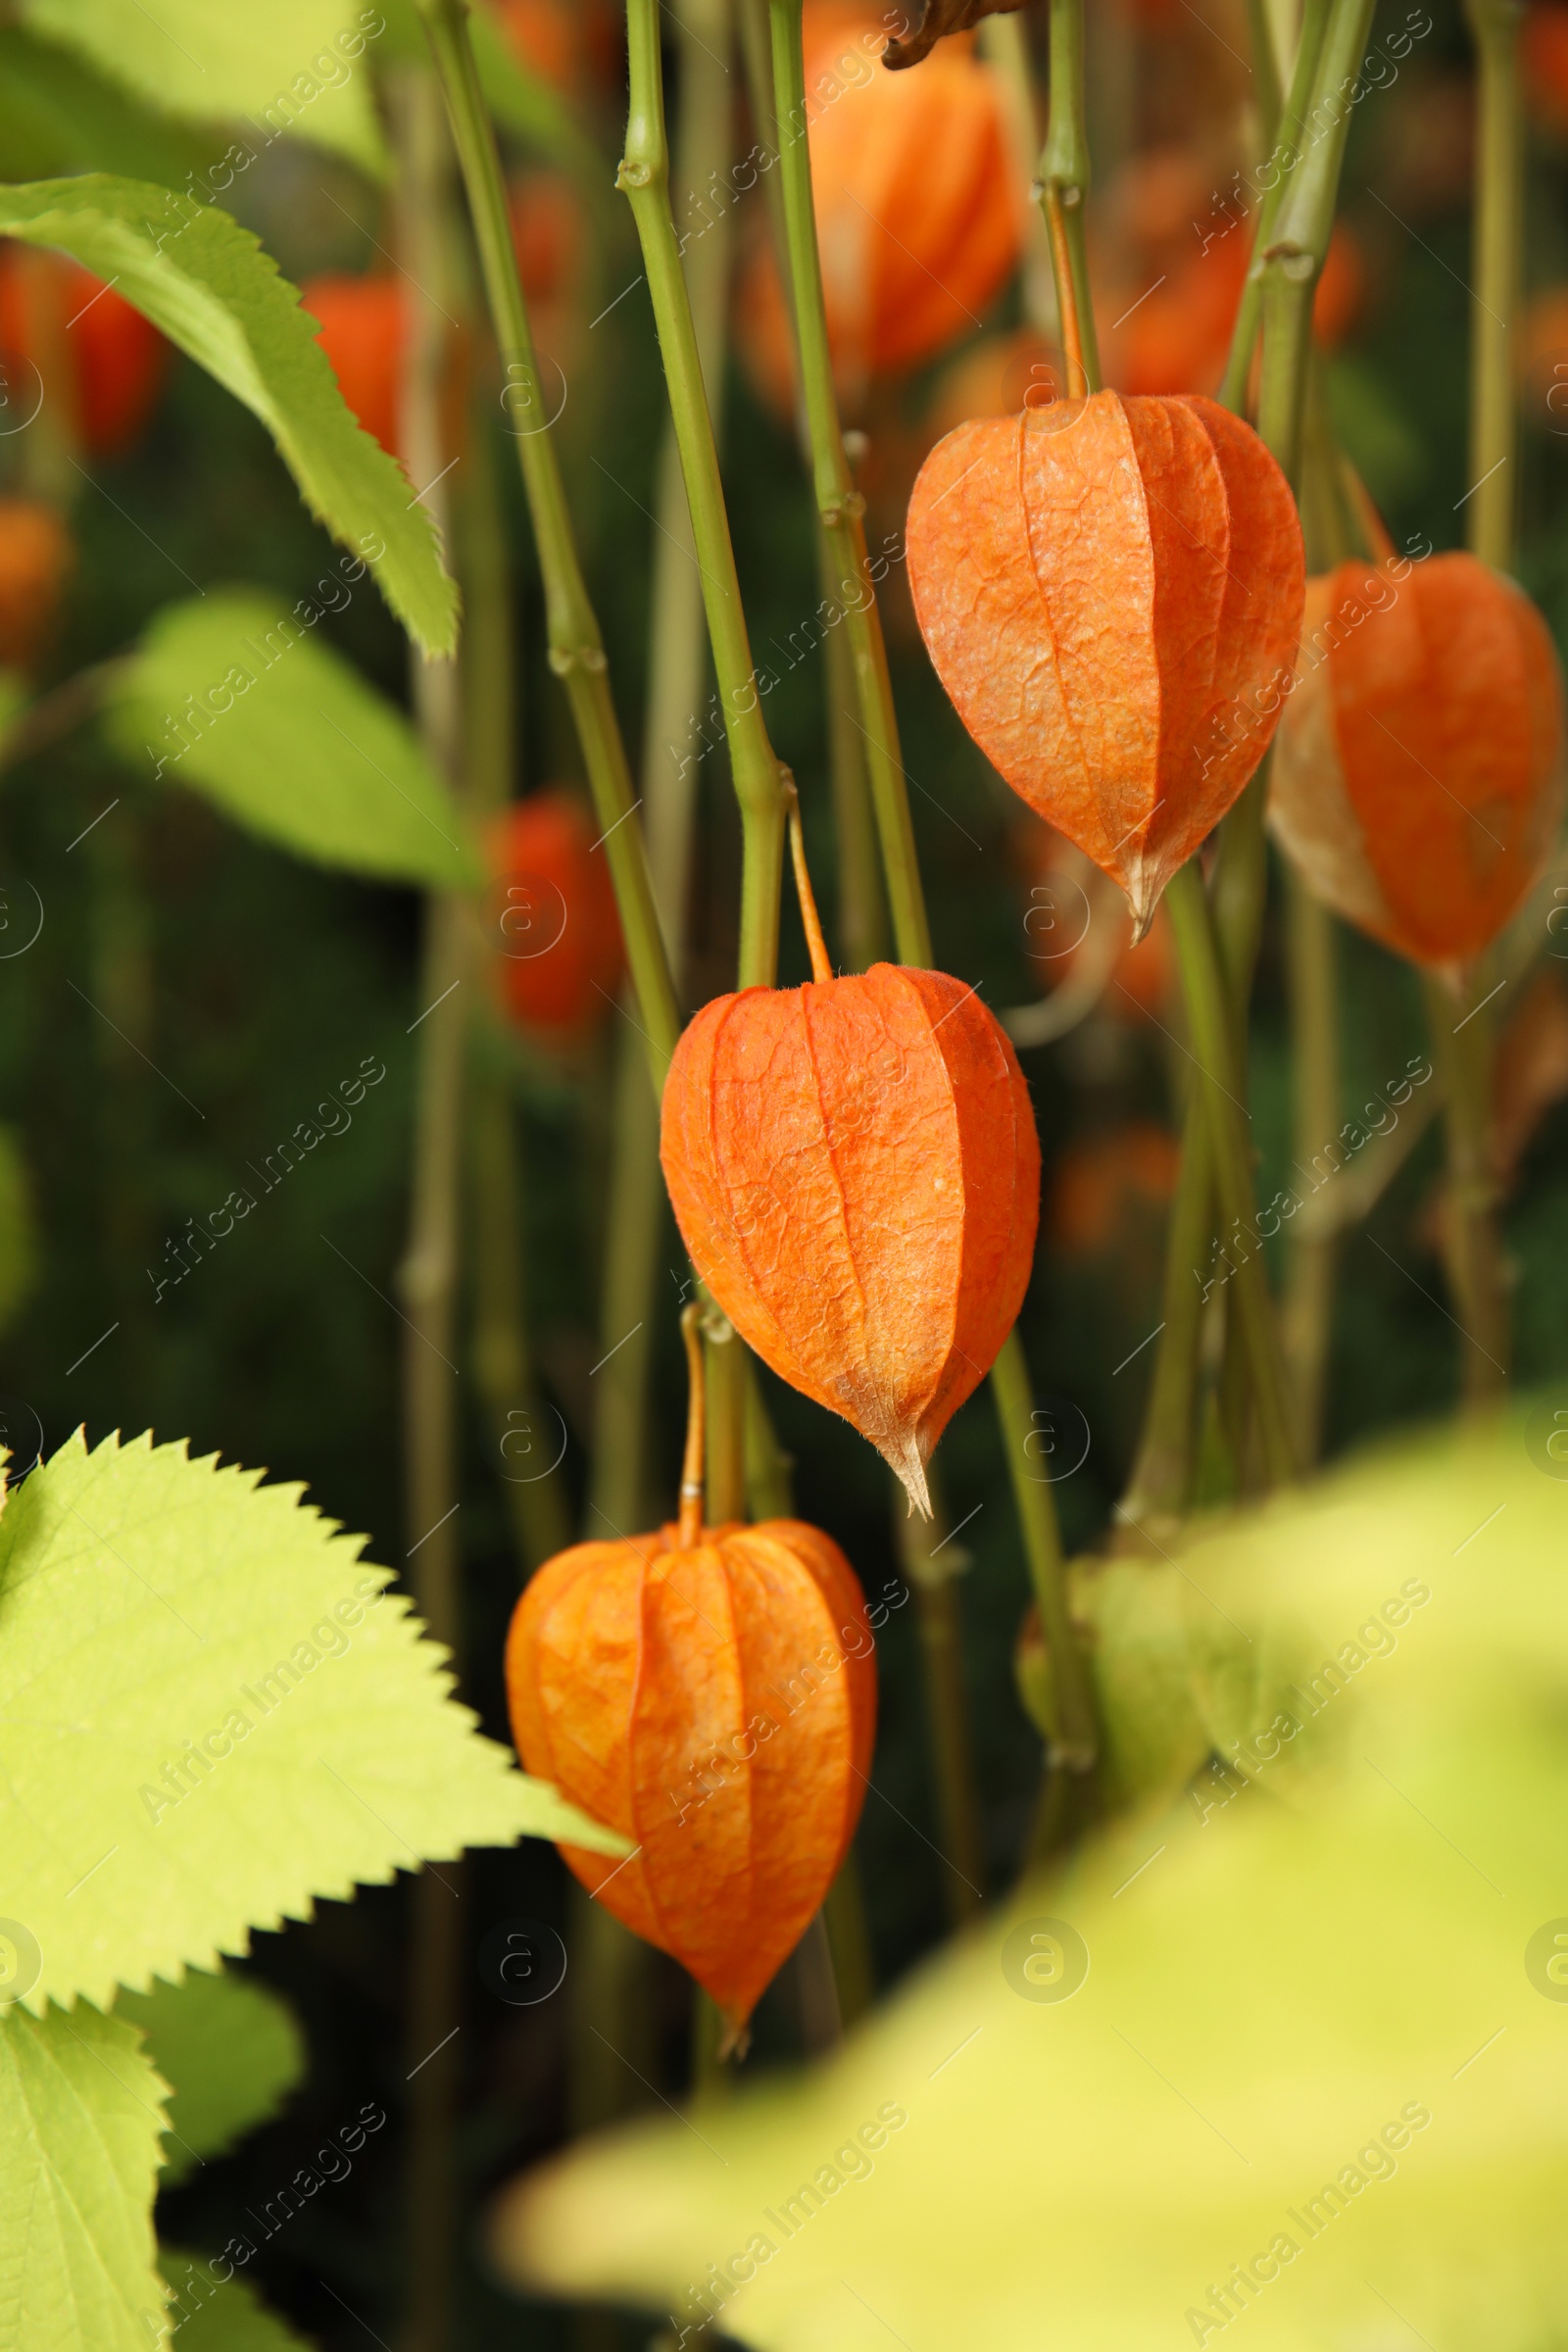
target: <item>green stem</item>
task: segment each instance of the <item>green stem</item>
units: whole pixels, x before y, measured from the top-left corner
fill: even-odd
[[[1238,309],[1226,372],[1218,396],[1223,404],[1239,415],[1245,413],[1262,304],[1262,256],[1270,246],[1294,163],[1287,168],[1286,159],[1298,156],[1300,134],[1310,105],[1332,0],[1306,0],[1290,86],[1278,119],[1273,150],[1261,169],[1274,172],[1272,184],[1264,191],[1253,240],[1253,256]],[[1257,60],[1266,47],[1254,37],[1254,74],[1258,71]],[[1275,117],[1265,113],[1264,121],[1275,122]]]
[[[1517,487],[1515,401],[1512,363],[1513,326],[1521,272],[1524,137],[1520,89],[1519,29],[1524,13],[1515,0],[1467,0],[1467,13],[1476,45],[1479,88],[1475,167],[1471,343],[1470,478],[1475,487],[1468,502],[1467,536],[1470,552],[1499,570],[1512,568]]]
[[[1301,160],[1284,182],[1282,199],[1265,242],[1260,242],[1264,356],[1259,397],[1258,431],[1294,486],[1297,478],[1313,297],[1331,237],[1354,85],[1371,28],[1374,0],[1332,0],[1308,108],[1301,122]]]
[[[1058,1524],[1047,1483],[1031,1476],[1028,1444],[1038,1430],[1031,1380],[1021,1341],[1015,1330],[1004,1344],[992,1372],[992,1386],[1026,1553],[1027,1567],[1054,1676],[1054,1717],[1060,1730],[1052,1761],[1075,1773],[1091,1768],[1098,1748],[1098,1731],[1087,1662],[1071,1627]]]
[[[663,113],[658,0],[627,0],[630,103],[624,150],[616,184],[628,195],[641,243],[684,478],[744,837],[740,984],[769,987],[775,983],[786,806],[780,764],[768,740],[742,605],[701,360],[668,198],[668,159]]]
[[[708,671],[708,649],[699,564],[674,424],[669,424],[661,461],[653,563],[650,689],[644,738],[643,775],[650,868],[672,965],[679,977],[683,963],[697,763],[695,741]],[[728,60],[730,37],[728,0],[693,0],[677,18],[681,100],[673,188],[691,222],[684,261],[696,342],[715,433],[719,431],[724,383],[724,336],[732,241],[730,208],[710,214],[700,205],[703,191],[726,172],[731,162],[733,98]]]
[[[1050,0],[1050,108],[1047,133],[1038,171],[1038,184],[1052,251],[1070,398],[1099,391],[1102,379],[1087,256],[1086,213],[1091,174],[1085,95],[1083,0]]]
[[[1463,1335],[1463,1396],[1472,1412],[1494,1406],[1505,1392],[1510,1342],[1506,1281],[1495,1216],[1497,1186],[1491,1142],[1492,1049],[1489,1026],[1490,1008],[1472,977],[1457,991],[1429,976],[1424,987],[1435,1054],[1446,1081],[1447,1193],[1446,1207],[1446,1253],[1456,1313]]]
[[[496,1463],[524,1577],[570,1543],[571,1533],[561,1477],[547,1474],[555,1454],[550,1418],[541,1407],[528,1346],[524,1294],[519,1155],[500,1039],[477,1037],[470,1063],[468,1115],[473,1265],[470,1354],[475,1380],[489,1419]],[[635,1072],[639,1103],[650,1101],[645,1074],[640,1065]]]
[[[1036,175],[1042,133],[1040,99],[1025,21],[1020,14],[988,16],[979,29],[981,51],[998,76],[1003,97],[1008,146],[1020,185],[1028,185]],[[1031,211],[1031,228],[1023,260],[1020,286],[1024,318],[1038,333],[1059,341],[1060,323],[1054,297],[1050,237],[1043,211]]]
[[[1295,1460],[1283,1374],[1257,1226],[1250,1149],[1244,1125],[1231,1004],[1211,911],[1196,860],[1189,860],[1172,879],[1165,895],[1176,938],[1193,1049],[1208,1109],[1216,1187],[1224,1229],[1221,1249],[1235,1249],[1234,1298],[1250,1356],[1267,1476],[1272,1484],[1291,1477]]]
[[[841,605],[852,660],[897,953],[907,965],[931,965],[930,932],[921,889],[885,647],[863,528],[864,499],[855,485],[844,447],[834,386],[812,192],[802,40],[802,0],[770,0],[773,78],[792,297],[816,505],[831,555],[834,598]]]
[[[932,1516],[926,1522],[911,1513],[901,1486],[890,1481],[895,1539],[905,1575],[913,1592],[921,1652],[926,1720],[929,1728],[939,1848],[947,1866],[943,1890],[951,1926],[958,1930],[983,1901],[985,1878],[983,1826],[975,1771],[956,1576],[963,1563],[955,1557],[941,1478],[926,1465]]]
[[[507,406],[544,581],[551,668],[564,683],[601,825],[656,1090],[661,1088],[682,1025],[659,924],[626,756],[612,698],[602,638],[584,580],[552,435],[512,237],[499,156],[479,85],[467,24],[466,0],[417,0],[444,93],[472,220],[490,315],[505,369]]]
[[[1290,868],[1286,875],[1287,942],[1291,1018],[1294,1150],[1298,1167],[1308,1167],[1339,1132],[1340,1077],[1337,939],[1335,917]],[[1299,1211],[1289,1223],[1288,1272],[1283,1313],[1283,1338],[1294,1401],[1298,1458],[1304,1467],[1315,1462],[1321,1449],[1324,1393],[1331,1340],[1338,1243],[1333,1232],[1297,1231],[1302,1220]]]
[[[1160,1332],[1140,1447],[1119,1516],[1134,1528],[1159,1534],[1161,1524],[1181,1518],[1191,1501],[1198,1418],[1199,1371],[1203,1320],[1203,1288],[1211,1269],[1214,1174],[1206,1108],[1193,1089],[1184,1120],[1180,1169],[1167,1237]]]
[[[658,1156],[659,1109],[647,1087],[633,1035],[624,1032],[616,1041],[612,1118],[610,1184],[601,1296],[599,1350],[604,1359],[593,1378],[594,1407],[586,1535],[602,1540],[612,1531],[628,1537],[648,1524],[650,1483],[663,1495],[665,1479],[650,1480],[648,1414],[650,1363],[657,1320],[660,1244],[666,1232],[664,1194]]]
[[[397,1278],[407,1329],[403,1349],[405,1501],[414,1599],[433,1638],[460,1659],[462,1619],[458,1532],[458,1395],[455,1372],[465,1062],[471,974],[468,904],[453,892],[426,894],[420,1002],[431,1007],[419,1030],[409,1236]],[[462,1912],[454,1888],[425,1873],[415,1888],[408,2031],[415,2061],[441,2053],[411,2076],[409,2151],[409,2344],[412,2352],[437,2352],[449,2333],[457,2225],[454,2168],[457,2079],[453,2042],[459,2006]],[[438,532],[452,543],[440,402],[447,348],[443,302],[456,307],[450,165],[436,93],[428,72],[414,63],[397,73],[389,92],[397,160],[394,240],[417,298],[400,368],[399,447],[416,479],[433,485],[427,495]],[[462,667],[415,654],[411,677],[416,723],[432,764],[462,804],[467,797],[462,751]]]

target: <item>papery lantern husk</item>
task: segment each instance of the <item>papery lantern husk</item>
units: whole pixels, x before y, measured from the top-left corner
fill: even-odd
[[[753,2007],[824,1900],[854,1835],[870,1770],[876,1692],[872,1636],[855,1572],[831,1539],[801,1521],[706,1529],[684,1549],[675,1525],[637,1539],[580,1544],[541,1566],[516,1606],[507,1643],[506,1676],[514,1733],[526,1768],[635,1844],[624,1861],[565,1844],[560,1851],[582,1884],[635,1934],[677,1958],[726,2014],[729,2047],[742,2042]]]
[[[1040,1154],[1028,1092],[1008,1039],[973,991],[944,973],[879,963],[866,972],[785,991],[749,990],[715,1000],[699,1013],[680,1040],[662,1098],[662,1160],[683,1241],[713,1298],[753,1349],[788,1383],[852,1422],[888,1460],[922,1513],[930,1514],[923,1467],[949,1419],[988,1372],[1020,1308],[1028,1281],[1038,1221]]]
[[[906,541],[917,621],[939,675],[971,736],[1013,790],[1125,889],[1141,935],[1168,880],[1240,796],[1273,735],[1295,662],[1305,579],[1296,506],[1280,468],[1250,427],[1203,396],[1126,397],[1106,392],[1000,418],[974,420],[949,435],[926,460],[911,497]]]
[[[1282,720],[1270,778],[1270,827],[1312,890],[1332,908],[1419,965],[1454,976],[1472,963],[1504,927],[1544,869],[1561,822],[1564,795],[1563,687],[1556,654],[1542,615],[1517,586],[1468,554],[1450,552],[1413,564],[1407,559],[1347,564],[1309,583],[1296,684]]]

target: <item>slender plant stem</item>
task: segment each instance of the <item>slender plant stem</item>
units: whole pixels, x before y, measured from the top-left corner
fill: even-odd
[[[1087,256],[1086,208],[1091,179],[1084,80],[1084,0],[1050,0],[1050,105],[1048,126],[1038,173],[1038,188],[1051,245],[1070,399],[1097,392],[1102,380]]]
[[[1207,1112],[1194,1087],[1184,1122],[1182,1155],[1168,1230],[1159,1338],[1138,1456],[1119,1515],[1128,1524],[1158,1539],[1165,1524],[1182,1517],[1191,1500],[1198,1413],[1199,1368],[1203,1323],[1204,1292],[1212,1261],[1214,1174]]]
[[[688,502],[744,839],[740,970],[741,986],[772,986],[775,978],[785,812],[781,766],[769,742],[742,605],[702,366],[668,196],[668,151],[664,125],[658,0],[627,0],[630,104],[624,149],[616,183],[629,197],[643,252]]]
[[[555,1452],[534,1376],[525,1306],[521,1164],[509,1083],[505,1038],[475,985],[467,1016],[466,1118],[471,1253],[468,1355],[489,1421],[495,1458],[523,1576],[571,1541],[563,1480],[546,1472]],[[465,629],[460,668],[464,785],[470,813],[480,823],[500,812],[510,794],[515,755],[515,696],[512,653],[513,600],[487,414],[469,415],[464,464],[451,473],[454,533],[465,597]],[[480,936],[477,909],[469,908],[469,967],[477,984],[493,944]],[[639,1066],[636,1081],[646,1099],[646,1076]]]
[[[897,956],[906,965],[931,966],[931,936],[916,854],[885,647],[863,531],[863,502],[854,489],[843,443],[833,378],[811,187],[802,37],[802,0],[769,0],[774,83],[795,318],[817,508],[835,555],[851,646]],[[992,1388],[1018,1502],[1020,1528],[1035,1594],[1048,1585],[1059,1593],[1062,1578],[1061,1546],[1048,1489],[1023,1483],[1013,1458],[1033,1425],[1028,1371],[1016,1333],[1009,1335],[993,1368]],[[1087,1669],[1076,1644],[1068,1641],[1052,1657],[1060,1686],[1058,1710],[1063,1720],[1092,1723]],[[1065,1598],[1054,1598],[1052,1608],[1065,1621]],[[970,1801],[955,1790],[950,1798],[955,1809]]]
[[[1495,1213],[1498,1192],[1492,1147],[1492,1044],[1485,982],[1469,976],[1454,990],[1436,978],[1426,979],[1425,994],[1434,1052],[1445,1076],[1447,1152],[1446,1249],[1450,1285],[1463,1337],[1462,1382],[1465,1404],[1474,1412],[1495,1406],[1505,1391],[1510,1345],[1507,1288]]]
[[[410,1228],[398,1278],[408,1331],[403,1349],[404,1438],[409,1556],[416,1602],[434,1639],[456,1654],[460,1648],[461,1609],[457,1507],[457,1314],[465,1051],[467,1025],[469,908],[456,893],[432,892],[426,898],[421,986],[426,1012],[419,1031]],[[415,1886],[409,2034],[409,2352],[440,2352],[448,2337],[456,2242],[455,2140],[457,2074],[454,2038],[460,2015],[461,1906],[449,1878],[424,1873]],[[397,157],[395,240],[416,296],[402,367],[398,438],[415,479],[433,485],[427,496],[443,538],[450,538],[441,401],[448,355],[446,310],[455,301],[449,160],[435,88],[426,70],[410,65],[396,76],[390,93]],[[435,768],[464,801],[459,665],[414,654],[412,686],[417,726]]]
[[[981,50],[998,76],[1003,98],[1008,149],[1020,188],[1031,187],[1036,175],[1042,137],[1042,119],[1039,93],[1025,18],[1019,14],[988,16],[979,29]],[[1021,272],[1022,307],[1026,322],[1040,334],[1058,340],[1060,323],[1055,301],[1051,241],[1043,210],[1032,204]]]
[[[1262,169],[1274,174],[1263,194],[1254,234],[1252,260],[1238,308],[1226,372],[1218,395],[1222,403],[1239,415],[1245,413],[1262,308],[1263,256],[1270,246],[1290,175],[1298,168],[1301,132],[1310,106],[1331,0],[1305,0],[1291,82],[1278,119],[1273,148]],[[1254,74],[1259,74],[1258,57],[1269,50],[1254,30]],[[1261,77],[1258,104],[1263,104]]]
[[[1297,481],[1313,298],[1330,241],[1354,86],[1371,27],[1374,0],[1331,0],[1308,107],[1301,121],[1301,159],[1283,184],[1283,194],[1265,245],[1261,246],[1264,357],[1259,392],[1258,430],[1293,484]]]
[[[586,1535],[601,1540],[612,1530],[627,1536],[648,1523],[650,1480],[648,1407],[654,1331],[659,1311],[659,1248],[668,1229],[658,1152],[658,1106],[648,1089],[635,1035],[628,1031],[616,1038],[612,1091],[608,1215],[600,1308],[599,1363],[593,1377],[594,1407]]]
[[[931,1464],[926,1467],[932,1517],[924,1521],[909,1512],[902,1490],[890,1488],[895,1536],[905,1575],[912,1590],[922,1659],[926,1719],[929,1730],[939,1846],[945,1864],[943,1894],[951,1925],[960,1927],[982,1903],[985,1883],[983,1823],[975,1774],[956,1576],[963,1563],[955,1556],[942,1482],[931,1483]]]
[[[1517,482],[1513,339],[1521,272],[1524,132],[1520,87],[1519,31],[1524,13],[1514,0],[1467,0],[1467,14],[1476,46],[1479,88],[1475,166],[1471,324],[1470,491],[1466,519],[1469,551],[1497,569],[1510,570],[1513,563]]]
[[[903,962],[929,967],[932,960],[930,934],[920,883],[887,660],[863,527],[864,500],[853,480],[843,441],[834,385],[813,204],[802,36],[802,0],[770,0],[772,67],[792,298],[816,507],[832,559],[833,596],[842,609],[851,653],[897,952]]]
[[[1188,860],[1165,892],[1177,942],[1193,1050],[1208,1105],[1216,1189],[1224,1224],[1238,1260],[1232,1271],[1237,1307],[1250,1353],[1267,1475],[1275,1483],[1290,1478],[1295,1464],[1284,1379],[1262,1255],[1235,1052],[1231,1004],[1207,897],[1196,861]]]
[[[710,1307],[706,1311],[705,1333],[706,1380],[708,1404],[706,1480],[710,1523],[716,1526],[745,1519],[747,1512],[746,1440],[748,1373],[747,1351],[728,1320]]]
[[[1338,958],[1335,917],[1291,868],[1286,875],[1287,958],[1291,1016],[1294,1152],[1298,1166],[1308,1167],[1338,1134],[1340,1106]],[[1297,1233],[1300,1212],[1289,1224],[1288,1268],[1283,1313],[1283,1338],[1292,1390],[1298,1460],[1305,1468],[1316,1462],[1321,1448],[1325,1387],[1331,1340],[1339,1241],[1332,1231]]]
[[[661,1087],[682,1026],[659,923],[626,756],[612,702],[602,637],[584,580],[548,418],[551,413],[539,371],[512,236],[499,156],[480,89],[467,24],[466,0],[417,0],[446,100],[506,381],[504,403],[514,439],[544,582],[551,666],[565,686],[609,858],[655,1090]]]
[[[1512,567],[1518,492],[1512,356],[1513,326],[1521,272],[1523,131],[1518,45],[1522,12],[1510,0],[1466,0],[1477,54],[1479,85],[1475,184],[1467,541],[1472,555],[1501,570]],[[1456,1000],[1434,982],[1426,991],[1433,1037],[1447,1078],[1447,1245],[1451,1282],[1465,1334],[1462,1391],[1473,1411],[1494,1405],[1506,1387],[1511,1316],[1497,1214],[1498,1191],[1492,1144],[1493,1044],[1491,1008],[1482,1009],[1492,983],[1488,961],[1466,978]]]
[[[1070,1622],[1058,1525],[1048,1483],[1031,1475],[1030,1441],[1040,1434],[1031,1381],[1021,1342],[1015,1330],[1004,1345],[992,1372],[991,1382],[1025,1549],[1030,1581],[1051,1664],[1058,1736],[1051,1761],[1074,1772],[1087,1772],[1095,1760],[1099,1739],[1087,1666]]]
[[[649,858],[655,893],[676,978],[682,970],[697,771],[696,741],[708,671],[708,647],[700,568],[673,421],[666,431],[660,468],[653,563],[650,684],[642,765]],[[731,204],[706,194],[730,167],[733,141],[730,0],[691,0],[674,20],[680,66],[679,127],[672,172],[672,203],[686,218],[683,262],[700,368],[715,437],[720,433],[725,370],[725,326],[732,243]]]

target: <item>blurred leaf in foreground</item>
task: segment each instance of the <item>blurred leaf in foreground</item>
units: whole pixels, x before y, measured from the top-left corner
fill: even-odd
[[[253,590],[219,591],[164,609],[127,662],[111,671],[107,720],[114,745],[145,778],[150,771],[205,796],[236,822],[305,858],[375,878],[448,888],[476,885],[484,870],[460,814],[408,719],[313,631],[328,610],[342,610],[351,595],[351,581],[330,574],[318,584],[322,600],[269,598]]]
[[[385,172],[386,157],[371,95],[367,49],[381,27],[380,12],[343,0],[268,0],[267,6],[214,7],[211,0],[162,0],[155,11],[134,0],[24,0],[21,14],[34,30],[60,39],[159,112],[206,120],[220,116],[251,117],[250,138],[264,143],[286,131],[347,155],[372,173]]]
[[[177,1985],[157,1979],[150,1993],[121,1992],[113,2014],[143,2029],[147,2054],[171,2089],[161,2186],[183,2179],[196,2163],[225,2150],[237,2137],[272,2116],[301,2078],[306,2063],[303,2036],[288,2005],[266,1985],[228,1970],[218,1974],[192,1969]]]
[[[1539,2352],[1561,2341],[1568,2120],[1568,1496],[1539,1424],[1513,1422],[1369,1459],[1151,1568],[1162,1609],[1179,1584],[1187,1652],[1213,1754],[1176,1798],[1130,1815],[1055,1878],[1036,1883],[986,1931],[923,1971],[833,2063],[686,2122],[628,2130],[569,2155],[511,2192],[495,2239],[514,2278],[672,2312],[677,2335],[722,2310],[722,2330],[769,2352],[934,2352],[982,2343],[989,2352],[1159,2352],[1230,2333],[1274,2352],[1383,2352],[1425,2341],[1450,2352]]]

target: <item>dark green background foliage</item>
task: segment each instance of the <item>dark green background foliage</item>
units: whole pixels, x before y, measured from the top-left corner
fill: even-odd
[[[0,1344],[0,1388],[37,1412],[50,1448],[73,1429],[154,1431],[309,1484],[314,1500],[403,1563],[395,1267],[406,1220],[419,919],[415,898],[309,870],[232,830],[202,802],[125,772],[84,731],[7,776],[0,865],[14,911],[30,883],[46,910],[37,946],[0,968],[0,1103],[20,1134],[36,1204],[37,1263],[30,1298]],[[344,2302],[391,2333],[400,2270],[406,1886],[258,1939],[253,1966],[295,2002],[313,2054],[308,2082],[280,2119],[169,2195],[160,2227],[172,2243],[219,2248],[370,2100],[386,2105],[392,2125],[261,2249],[247,2276],[323,2345],[364,2340]],[[1336,414],[1395,534],[1457,545],[1463,520],[1468,213],[1457,196],[1402,230],[1373,192],[1466,47],[1450,6],[1391,91],[1370,97],[1351,138],[1346,208],[1375,266],[1376,296],[1334,374]],[[289,607],[334,557],[303,513],[262,428],[191,366],[177,365],[145,446],[96,472],[74,514],[81,558],[53,669],[61,676],[124,648],[154,610],[199,586],[254,582]],[[896,679],[939,958],[1000,1008],[1035,994],[1012,801],[963,734],[912,637],[897,571],[889,597]],[[611,1044],[563,1070],[516,1047],[514,1093],[525,1156],[530,1315],[546,1390],[571,1434],[561,1477],[580,1514],[597,1320]],[[638,741],[662,389],[645,295],[633,294],[592,331],[560,435],[629,742]],[[1454,1400],[1454,1336],[1424,1210],[1438,1161],[1430,1136],[1345,1256],[1329,1396],[1330,1448]],[[1038,1393],[1075,1402],[1093,1434],[1085,1465],[1055,1490],[1071,1547],[1094,1543],[1126,1475],[1151,1356],[1114,1370],[1157,1320],[1158,1249],[1067,1264],[1044,1242],[1021,1326]],[[943,1444],[949,1508],[973,1562],[960,1587],[992,1870],[1000,1883],[1019,1850],[1039,1747],[1012,1695],[1010,1652],[1026,1591],[993,1413],[982,1393]],[[944,1932],[912,1610],[898,1608],[882,1640],[882,1731],[860,1841],[881,1981],[904,1973]],[[461,2149],[468,2226],[490,2188],[567,2132],[571,1989],[532,2010],[504,2008],[479,1979],[466,1977]],[[724,458],[740,565],[759,659],[797,630],[817,600],[807,498],[794,447],[731,372]],[[1157,1028],[1094,1023],[1064,1046],[1025,1054],[1047,1164],[1128,1118],[1171,1119],[1171,1049]],[[1568,1108],[1539,1129],[1507,1211],[1524,1381],[1568,1369]],[[843,1543],[869,1592],[901,1593],[882,1467],[857,1437],[768,1380],[803,1511]],[[465,1693],[504,1738],[499,1647],[518,1583],[491,1449],[464,1363]],[[366,257],[330,198],[371,220],[373,200],[344,168],[300,151],[270,158],[250,214],[288,275]],[[154,1302],[168,1242],[210,1211],[367,1056],[387,1078],[208,1258]],[[545,666],[537,577],[505,440],[495,450],[518,592],[515,648],[524,742],[518,788],[579,772],[562,700]],[[1344,938],[1348,1116],[1423,1043],[1412,977],[1376,948]],[[1561,639],[1568,630],[1568,447],[1545,413],[1528,417],[1520,457],[1524,577]],[[703,760],[695,1001],[729,984],[740,852],[722,751]],[[465,1865],[462,1896],[470,1953],[493,1924],[525,1915],[558,1922],[576,1955],[581,1917],[554,1853],[531,1841]],[[768,706],[777,748],[801,780],[811,858],[832,929],[833,864],[816,655],[783,676]],[[1266,1199],[1289,1165],[1278,906],[1260,969],[1252,1079]],[[367,581],[321,633],[383,689],[405,698],[404,642]],[[466,2271],[466,2344],[564,2341],[567,2324],[492,2291],[475,2257]],[[1556,279],[1568,259],[1565,152],[1538,145],[1531,161],[1532,282]],[[658,1478],[672,1496],[682,1387],[673,1312],[681,1263],[672,1228],[655,1390]],[[654,1957],[643,2069],[670,2093],[684,2082],[685,1981]],[[762,2004],[760,2059],[799,2047],[787,1983]],[[626,222],[597,270],[612,292],[637,272]],[[783,978],[805,976],[804,945],[787,908]]]

